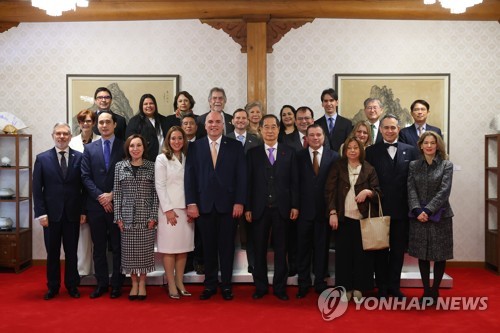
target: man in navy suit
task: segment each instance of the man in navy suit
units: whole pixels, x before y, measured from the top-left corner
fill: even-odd
[[[318,123],[308,126],[307,133],[308,149],[301,150],[297,155],[299,173],[300,213],[297,223],[298,231],[298,282],[299,288],[296,298],[304,298],[312,285],[311,276],[311,263],[313,263],[314,283],[314,288],[317,293],[321,293],[327,286],[325,280],[328,258],[330,231],[324,197],[324,190],[328,174],[332,164],[340,158],[339,154],[328,147],[324,147],[325,132]]]
[[[365,115],[367,119],[367,125],[369,125],[371,129],[372,135],[372,143],[376,143],[383,142],[383,139],[379,129],[380,125],[380,120],[383,113],[383,107],[381,101],[377,98],[367,98],[364,102],[364,109]]]
[[[247,157],[248,187],[247,204],[245,208],[245,217],[248,223],[252,223],[253,236],[255,253],[255,265],[253,276],[256,289],[253,295],[253,299],[259,299],[268,293],[267,246],[271,228],[273,235],[274,261],[273,294],[280,300],[289,300],[286,290],[287,274],[286,252],[288,240],[287,235],[288,223],[295,223],[299,213],[298,171],[295,151],[286,145],[277,142],[280,127],[278,118],[273,115],[265,115],[261,120],[260,124],[261,132],[263,136],[264,144],[249,150]]]
[[[113,264],[111,282],[112,289],[110,295],[111,299],[121,297],[121,288],[123,284],[124,276],[121,272],[121,258],[120,231],[117,225],[113,223],[113,193],[115,164],[124,158],[124,142],[114,135],[114,131],[117,125],[115,115],[107,111],[102,111],[98,117],[98,127],[102,138],[85,146],[82,162],[82,179],[88,195],[86,205],[93,244],[93,255],[95,276],[97,281],[97,288],[90,294],[90,298],[98,298],[108,291],[110,281],[106,255],[108,238],[109,238],[113,256]]]
[[[234,126],[232,124],[232,116],[224,112],[224,108],[227,101],[227,97],[223,88],[215,87],[209,91],[208,101],[210,108],[209,112],[203,114],[197,118],[198,129],[196,137],[199,138],[206,136],[207,134],[205,127],[207,115],[212,112],[217,112],[221,114],[224,119],[224,123],[223,134],[226,135],[234,130]]]
[[[239,108],[233,112],[233,118],[232,122],[236,130],[226,135],[241,142],[244,148],[245,155],[251,148],[258,146],[262,143],[259,137],[253,134],[247,132],[247,127],[249,123],[247,110]],[[240,237],[242,248],[245,247],[248,265],[248,272],[252,274],[254,267],[254,251],[251,228],[251,224],[246,222],[245,218],[243,215],[238,221]]]
[[[207,300],[216,293],[218,276],[218,262],[220,262],[222,295],[225,301],[233,299],[231,282],[232,278],[235,246],[234,242],[237,225],[236,219],[243,215],[243,209],[246,199],[246,167],[244,151],[242,145],[237,141],[223,136],[224,119],[221,112],[211,112],[207,115],[205,128],[208,135],[190,144],[185,167],[185,193],[188,217],[198,218],[197,222],[201,232],[204,256],[205,272],[204,290],[200,296],[200,300]]]
[[[427,118],[430,111],[430,107],[427,101],[423,100],[415,100],[411,105],[411,114],[415,123],[401,130],[399,134],[399,141],[405,143],[415,146],[418,149],[417,143],[420,135],[426,131],[433,131],[442,137],[441,130],[437,127],[427,124]]]
[[[326,114],[314,122],[319,124],[323,130],[326,136],[326,141],[329,148],[337,152],[351,132],[353,127],[350,120],[337,114],[338,96],[334,89],[330,88],[323,91],[321,95],[322,106]]]
[[[71,139],[71,130],[68,124],[58,122],[53,129],[52,137],[55,143],[55,147],[37,155],[34,166],[33,177],[33,184],[34,212],[43,228],[45,244],[47,252],[47,280],[48,292],[44,295],[45,300],[53,299],[58,293],[60,286],[60,257],[61,239],[65,254],[65,272],[64,282],[70,296],[74,298],[79,298],[80,294],[77,288],[80,279],[77,268],[77,251],[80,223],[85,223],[86,218],[82,211],[83,191],[80,168],[82,157],[81,153],[68,147]]]
[[[384,141],[366,148],[366,160],[375,168],[383,195],[382,201],[383,213],[391,217],[390,228],[390,250],[374,251],[376,281],[380,297],[385,297],[389,294],[399,298],[405,297],[400,290],[400,281],[404,258],[404,254],[407,248],[409,227],[408,212],[407,178],[410,162],[417,159],[419,154],[415,147],[398,141],[398,135],[400,130],[398,117],[388,114],[382,118],[380,131]]]
[[[127,125],[126,120],[123,116],[117,114],[111,111],[112,97],[111,91],[105,87],[100,87],[95,90],[94,97],[95,105],[97,106],[96,119],[100,113],[104,111],[107,111],[114,114],[116,121],[115,136],[121,140],[125,141],[126,129]],[[97,124],[93,127],[93,132],[96,134],[100,134]]]

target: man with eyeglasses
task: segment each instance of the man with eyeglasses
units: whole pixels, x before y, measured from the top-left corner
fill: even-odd
[[[367,120],[367,125],[370,126],[372,134],[372,144],[378,143],[383,141],[382,135],[381,135],[379,130],[380,124],[380,119],[382,115],[383,111],[383,107],[381,101],[377,98],[367,98],[364,102],[364,110]]]
[[[112,96],[111,91],[105,87],[100,87],[96,89],[94,96],[94,101],[97,108],[96,113],[96,119],[102,111],[108,111],[114,115],[116,119],[116,127],[114,133],[116,137],[125,142],[125,136],[127,124],[126,125],[126,120],[123,116],[119,115],[112,111],[111,112]],[[98,128],[97,123],[93,128],[93,132],[96,134],[100,134]]]
[[[210,111],[201,115],[197,119],[198,129],[196,137],[199,138],[206,136],[207,134],[205,127],[206,119],[208,114],[212,112],[216,112],[220,113],[223,117],[224,121],[223,134],[226,135],[234,131],[234,127],[232,123],[232,116],[224,112],[225,104],[226,106],[227,98],[224,89],[219,87],[214,87],[209,91],[208,102],[210,107]]]
[[[48,290],[44,297],[45,301],[55,297],[59,292],[61,279],[60,274],[60,251],[62,242],[65,254],[65,261],[64,284],[71,298],[79,298],[80,294],[77,288],[80,281],[77,266],[77,251],[80,223],[85,223],[86,217],[83,212],[83,189],[80,166],[83,154],[70,148],[71,132],[69,125],[64,123],[58,123],[54,126],[52,136],[55,146],[48,150],[37,155],[34,166],[33,175],[33,187],[34,209],[35,215],[43,228],[44,238],[47,254],[47,284]]]

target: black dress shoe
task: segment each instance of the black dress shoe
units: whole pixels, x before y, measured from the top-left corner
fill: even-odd
[[[68,294],[71,296],[69,297],[76,298],[80,298],[80,294],[78,289],[75,287],[68,289]]]
[[[96,287],[96,289],[91,293],[89,297],[92,299],[98,298],[102,296],[102,295],[108,291],[108,288],[106,287]]]
[[[212,296],[216,294],[216,290],[214,289],[204,289],[202,293],[200,294],[199,299],[202,300],[207,300],[211,298]]]
[[[198,264],[195,266],[196,274],[198,275],[202,275],[206,274],[204,272],[204,265],[200,264]]]
[[[223,290],[222,291],[222,296],[224,300],[228,301],[233,299],[234,297],[234,296],[231,289],[225,289]]]
[[[52,290],[48,290],[46,294],[44,296],[44,300],[49,300],[53,298],[57,295],[58,295],[58,291]]]
[[[274,296],[280,300],[284,301],[288,301],[289,299],[288,295],[284,292],[280,293],[274,293]]]
[[[250,265],[248,267],[248,273],[252,274],[254,270],[254,266]]]
[[[388,297],[388,293],[386,289],[379,289],[377,293],[377,297],[380,299],[384,299]]]
[[[292,277],[296,275],[297,275],[297,269],[295,267],[291,266],[288,273],[288,277]]]
[[[296,295],[296,298],[299,299],[305,298],[305,296],[306,296],[308,292],[308,288],[299,288],[299,289]]]
[[[268,294],[268,291],[265,291],[257,290],[253,293],[252,298],[255,299],[260,299],[264,297],[264,296]]]
[[[315,286],[315,293],[320,294],[327,289],[328,289],[328,286],[326,285],[323,285],[319,286]]]
[[[119,298],[122,295],[121,288],[114,287],[114,289],[113,287],[110,294],[110,298],[115,299],[115,298]]]

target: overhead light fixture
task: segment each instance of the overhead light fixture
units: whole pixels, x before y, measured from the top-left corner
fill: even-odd
[[[80,7],[88,7],[89,3],[89,0],[32,0],[32,6],[36,7],[40,9],[45,10],[47,15],[54,16],[61,16],[63,12],[71,10],[75,11],[77,6]]]
[[[475,5],[479,4],[483,2],[483,0],[439,0],[440,3],[443,8],[449,9],[452,14],[458,14],[465,13],[466,9]],[[434,0],[424,0],[424,4],[428,5],[430,4],[434,4],[438,1]]]

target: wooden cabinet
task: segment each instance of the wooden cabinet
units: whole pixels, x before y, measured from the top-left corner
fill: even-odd
[[[0,188],[10,188],[16,192],[12,197],[0,199],[0,217],[9,217],[14,223],[12,230],[0,230],[0,267],[13,269],[18,272],[32,265],[32,222],[33,218],[32,195],[32,136],[28,134],[0,134],[0,157],[9,157],[11,161],[9,166],[0,165]]]
[[[500,237],[498,232],[498,228],[500,223],[500,203],[498,193],[500,185],[500,134],[485,135],[485,234],[485,262],[487,267],[493,269],[500,274]]]

